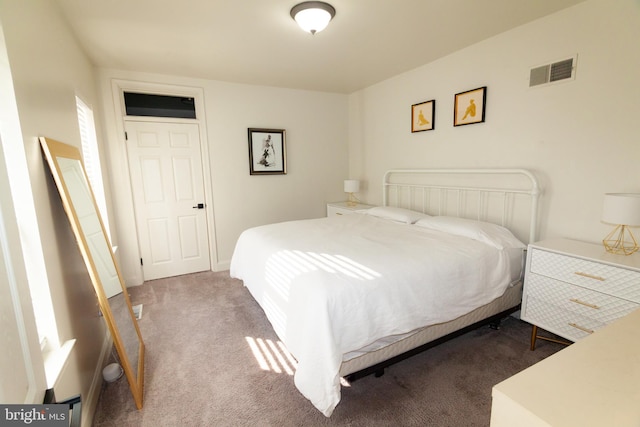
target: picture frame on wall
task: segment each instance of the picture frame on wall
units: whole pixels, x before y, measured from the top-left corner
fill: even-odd
[[[250,175],[263,175],[286,174],[286,153],[285,130],[280,129],[248,128]]]
[[[411,133],[433,130],[435,129],[435,100],[431,100],[411,105]]]
[[[485,122],[486,100],[487,87],[485,86],[479,88],[455,94],[454,107],[454,126],[459,126]]]

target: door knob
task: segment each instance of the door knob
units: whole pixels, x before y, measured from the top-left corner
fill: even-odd
[[[195,206],[192,207],[195,209],[203,209],[205,208],[205,204],[203,203],[199,203]]]

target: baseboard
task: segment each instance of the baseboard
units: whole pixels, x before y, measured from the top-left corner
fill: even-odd
[[[93,420],[99,399],[103,383],[102,370],[109,360],[110,353],[113,346],[113,341],[111,335],[107,332],[106,332],[98,362],[95,369],[91,385],[88,393],[84,400],[82,407],[82,415],[81,426],[90,426],[93,424]]]

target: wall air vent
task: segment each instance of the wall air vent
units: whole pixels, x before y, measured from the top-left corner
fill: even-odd
[[[575,79],[576,63],[577,56],[575,56],[570,58],[561,60],[553,63],[535,67],[530,70],[529,87],[544,85],[569,79],[571,80]]]

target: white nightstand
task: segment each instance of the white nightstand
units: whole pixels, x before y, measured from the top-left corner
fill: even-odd
[[[359,203],[352,206],[345,202],[334,202],[327,204],[327,216],[342,215],[351,214],[359,210],[368,209],[372,208],[375,206]]]
[[[640,253],[627,256],[607,253],[602,245],[586,243],[567,239],[556,239],[529,244],[522,303],[521,318],[534,325],[531,338],[531,349],[535,349],[535,342],[537,338],[556,341],[536,334],[539,327],[574,342],[583,338],[640,307]]]

